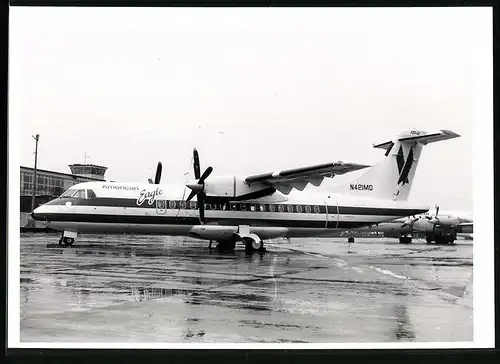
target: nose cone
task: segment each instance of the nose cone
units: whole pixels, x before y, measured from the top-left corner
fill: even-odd
[[[40,207],[37,208],[30,213],[31,218],[35,220],[39,220],[38,221],[42,220],[40,212]]]
[[[197,183],[193,183],[191,184],[187,184],[186,186],[192,190],[197,192],[202,191],[203,187],[203,185]]]

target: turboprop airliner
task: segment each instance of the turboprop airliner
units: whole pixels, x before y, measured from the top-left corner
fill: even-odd
[[[430,211],[426,213],[393,220],[389,222],[385,222],[372,226],[355,229],[357,231],[365,231],[382,232],[386,236],[396,235],[399,236],[400,243],[412,243],[412,233],[417,232],[424,233],[426,241],[430,244],[434,242],[437,244],[453,244],[457,237],[457,235],[466,234],[470,235],[473,231],[473,218],[471,213],[460,211],[440,211],[439,206],[436,206],[436,211],[431,213]]]
[[[249,176],[216,176],[209,178],[214,168],[208,167],[201,176],[198,152],[194,149],[193,160],[195,181],[179,187],[159,183],[158,175],[154,182],[148,184],[97,182],[87,182],[72,186],[59,197],[35,209],[32,213],[34,220],[45,221],[47,226],[63,232],[59,243],[71,246],[79,234],[128,233],[190,236],[210,241],[216,241],[219,249],[234,249],[237,242],[242,242],[247,250],[265,251],[263,240],[276,238],[311,237],[327,237],[341,230],[357,228],[425,212],[430,207],[407,202],[408,197],[423,146],[430,143],[458,137],[456,133],[447,130],[431,133],[410,129],[391,140],[374,146],[386,151],[381,161],[372,166],[354,163],[335,162]],[[362,169],[367,169],[360,177],[350,183],[338,185],[328,194],[303,192],[308,183],[318,187],[324,179]],[[192,192],[185,198],[187,188]]]

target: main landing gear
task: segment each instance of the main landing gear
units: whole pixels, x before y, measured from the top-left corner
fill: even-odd
[[[237,242],[233,239],[228,239],[226,240],[221,240],[217,241],[216,251],[233,251],[235,247],[236,243]],[[210,247],[211,247],[212,242],[211,240],[209,248]]]
[[[262,240],[256,240],[249,238],[244,238],[240,241],[245,245],[245,252],[265,252],[266,249]],[[217,243],[216,250],[221,252],[234,251],[236,245],[237,239],[233,238],[232,239],[218,240]],[[212,245],[213,241],[211,240],[209,243],[209,249],[212,249]]]
[[[403,233],[399,239],[399,242],[402,244],[409,244],[412,242],[412,238],[411,235],[405,235]]]
[[[449,234],[427,234],[426,236],[426,240],[428,244],[432,244],[434,240],[435,244],[442,245],[453,245],[455,240],[456,240],[456,233],[453,233]]]
[[[262,240],[254,240],[250,238],[245,238],[244,237],[243,242],[245,245],[245,249],[247,252],[251,252],[255,251],[264,252],[266,251],[266,248],[265,248]]]

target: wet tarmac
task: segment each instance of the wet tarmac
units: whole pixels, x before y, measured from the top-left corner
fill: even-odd
[[[472,300],[472,241],[459,241],[455,246],[436,246],[418,242],[403,246],[395,239],[358,239],[349,246],[344,239],[294,239],[290,242],[268,242],[266,253],[246,253],[240,245],[235,252],[223,253],[208,249],[206,243],[187,238],[132,236],[81,236],[72,248],[63,248],[55,245],[59,237],[55,234],[21,234],[20,309],[20,342],[60,342],[237,343],[352,343],[410,341],[421,342],[473,341]]]

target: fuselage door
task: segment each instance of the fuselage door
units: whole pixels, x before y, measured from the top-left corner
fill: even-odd
[[[325,200],[326,220],[326,227],[330,229],[337,228],[339,223],[339,210],[338,203],[337,199],[332,196],[327,196]]]
[[[156,210],[158,215],[165,215],[166,213],[166,200],[160,197],[161,198],[156,199]]]

